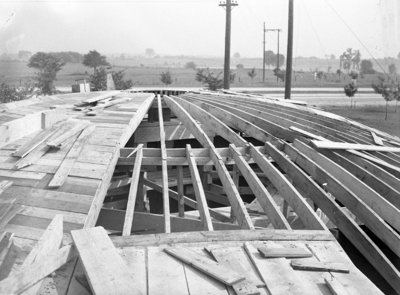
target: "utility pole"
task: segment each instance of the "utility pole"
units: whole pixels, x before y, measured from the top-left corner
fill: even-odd
[[[293,48],[293,29],[294,9],[294,5],[293,0],[289,0],[289,5],[288,26],[288,32],[287,53],[286,71],[285,88],[285,99],[290,99],[291,97],[291,90],[292,70]]]
[[[265,44],[266,46],[265,36],[266,30],[265,25],[265,21],[263,24],[263,82],[265,82],[265,61],[266,63],[265,56]]]
[[[280,35],[281,29],[266,29],[265,32],[271,31],[276,32],[277,32],[277,69],[279,69],[280,65],[279,67],[280,59],[279,55],[280,53]],[[277,81],[278,83],[279,79],[277,76]]]
[[[232,7],[238,6],[236,0],[227,0],[223,2],[220,2],[219,6],[224,7],[225,7],[226,11],[226,20],[225,41],[225,47],[224,68],[224,78],[223,85],[224,89],[229,89],[230,85],[230,56],[231,34],[231,13]]]

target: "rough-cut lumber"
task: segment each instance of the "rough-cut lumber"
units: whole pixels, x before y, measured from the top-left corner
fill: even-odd
[[[194,104],[182,99],[178,97],[174,97],[174,100],[178,103],[185,109],[188,111],[193,118],[208,126],[209,128],[213,130],[219,135],[224,138],[229,142],[234,144],[237,146],[246,146],[248,142],[234,132],[224,123],[216,117],[210,113],[209,113],[198,106]]]
[[[284,230],[259,229],[255,231],[243,230],[226,230],[222,233],[217,231],[188,232],[165,234],[156,234],[140,235],[125,237],[112,237],[113,242],[117,247],[140,246],[156,246],[166,244],[193,243],[208,242],[237,241],[294,241],[298,240],[321,241],[334,241],[335,239],[332,234],[328,231],[315,230],[311,231],[307,230],[296,230],[292,231]]]
[[[200,177],[196,162],[195,162],[192,154],[190,145],[186,145],[187,156],[189,164],[190,173],[191,173],[192,184],[194,189],[195,195],[197,201],[197,205],[201,219],[204,225],[204,229],[212,231],[213,227],[207,203],[206,198]]]
[[[76,134],[80,132],[87,127],[90,123],[91,122],[81,120],[77,122],[70,128],[63,133],[58,135],[57,137],[53,136],[50,140],[46,141],[46,144],[51,147],[59,147],[62,143],[66,141],[72,137]]]
[[[344,265],[340,263],[325,263],[318,261],[315,259],[292,259],[290,265],[296,270],[318,271],[348,273],[350,272],[348,268]]]
[[[371,131],[371,135],[373,140],[376,145],[383,146],[384,144],[382,140],[382,138],[378,137],[374,131]]]
[[[46,259],[35,262],[29,267],[24,269],[17,273],[13,274],[9,276],[5,279],[0,282],[0,294],[19,294],[25,291],[32,286],[47,276],[55,271],[69,261],[76,257],[76,253],[74,247],[71,245],[67,245],[62,248],[56,252],[47,254]]]
[[[398,230],[400,230],[400,210],[397,208],[368,186],[350,173],[312,148],[297,140],[294,143],[295,147],[299,149],[303,154],[309,157],[324,169],[331,174],[345,186],[357,195],[361,199],[383,219],[385,220]]]
[[[18,253],[18,247],[14,244],[13,237],[14,234],[10,233],[6,233],[0,243],[0,281],[6,278],[10,273],[17,257]]]
[[[137,150],[136,155],[135,163],[132,175],[130,187],[129,192],[125,218],[122,236],[126,236],[131,234],[132,225],[134,212],[136,200],[140,175],[140,172],[143,154],[143,145],[139,145]]]
[[[53,188],[62,186],[65,182],[68,176],[80,154],[88,138],[95,129],[95,125],[91,125],[84,129],[75,141],[70,149],[48,185],[48,186]]]
[[[280,228],[291,229],[290,225],[269,193],[263,184],[260,180],[255,174],[251,167],[247,164],[243,157],[238,152],[234,145],[230,145],[231,153],[234,159],[237,166],[246,180],[248,184],[252,190],[264,212],[266,213],[269,219],[275,228]]]
[[[329,149],[350,150],[357,150],[370,151],[389,152],[400,153],[400,148],[394,147],[381,146],[373,145],[358,144],[348,143],[337,142],[327,141],[318,141],[312,140],[311,142],[316,148],[325,149]]]
[[[296,189],[278,169],[262,155],[259,151],[255,149],[253,145],[250,145],[250,153],[253,158],[257,164],[281,195],[295,211],[300,219],[307,228],[312,229],[323,229],[327,230],[327,228],[310,206]]]
[[[313,255],[309,251],[302,248],[273,248],[265,246],[263,246],[257,248],[264,258],[301,258],[312,257]]]
[[[239,274],[230,269],[227,268],[204,256],[200,255],[193,251],[186,248],[180,247],[171,247],[163,249],[164,251],[187,264],[199,270],[223,283],[227,285],[232,285],[239,282],[244,280],[245,276]]]
[[[92,290],[96,294],[141,294],[137,287],[131,274],[126,264],[118,253],[103,227],[94,227],[96,228],[77,230],[71,232],[73,240],[84,268],[87,277]]]
[[[217,152],[213,144],[190,115],[190,114],[175,101],[167,96],[163,96],[168,106],[174,113],[185,125],[196,138],[204,147],[208,147],[210,150],[210,156],[215,166],[222,183],[239,224],[243,228],[254,229],[254,227],[237,189],[233,182],[225,165],[221,157]]]
[[[209,208],[208,209],[210,213],[210,216],[222,222],[230,222],[230,219],[224,215],[213,209]],[[197,210],[198,206],[196,201],[190,198],[183,195],[183,197],[184,205]],[[144,177],[143,183],[147,186],[157,191],[162,193],[162,187],[155,183],[145,178]],[[179,197],[178,193],[170,189],[169,190],[169,194],[170,198],[177,200],[179,203]],[[181,217],[185,217],[183,216],[178,216]]]
[[[163,193],[162,191],[163,197],[163,210],[165,222],[165,232],[167,233],[171,232],[170,217],[170,213],[168,183],[168,178],[167,157],[165,141],[165,136],[163,119],[161,99],[160,95],[157,96],[158,112],[159,119],[160,137],[161,154],[162,164],[162,181]]]
[[[179,165],[178,167],[177,165],[177,195],[178,207],[179,217],[184,217],[185,213],[185,207],[184,209],[185,203],[184,193],[183,174],[183,166]]]
[[[49,128],[42,131],[37,135],[26,143],[17,149],[13,154],[14,157],[24,157],[30,153],[33,150],[40,144],[49,138],[60,126],[61,125],[57,124]]]
[[[90,104],[91,103],[98,102],[98,101],[107,99],[117,95],[121,93],[121,91],[109,91],[104,93],[103,93],[94,97],[84,100],[84,103]]]
[[[0,195],[7,189],[11,186],[12,186],[13,182],[14,181],[5,180],[4,181],[0,181]]]

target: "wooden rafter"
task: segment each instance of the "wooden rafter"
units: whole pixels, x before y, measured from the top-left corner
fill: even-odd
[[[217,152],[213,144],[200,128],[198,124],[189,113],[176,102],[172,98],[164,97],[168,106],[174,113],[185,125],[201,144],[205,147],[209,148],[210,152],[210,156],[215,166],[219,176],[227,194],[229,200],[239,224],[243,228],[254,229],[254,227],[237,189],[233,182],[233,181],[221,157]]]

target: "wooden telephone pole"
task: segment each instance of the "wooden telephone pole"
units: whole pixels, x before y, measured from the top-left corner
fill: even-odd
[[[237,2],[234,0],[227,0],[223,2],[220,2],[219,6],[224,7],[225,7],[226,11],[226,20],[225,41],[225,47],[224,68],[224,78],[223,85],[224,89],[229,89],[230,87],[230,56],[231,34],[231,13],[232,7],[237,6],[238,6]]]
[[[288,27],[288,32],[287,53],[286,71],[285,88],[285,99],[290,99],[291,97],[291,90],[292,70],[293,48],[293,30],[294,6],[293,0],[289,0],[289,6]]]

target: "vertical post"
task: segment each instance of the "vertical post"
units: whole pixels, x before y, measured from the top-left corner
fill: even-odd
[[[265,36],[266,29],[265,26],[265,21],[263,24],[263,82],[265,82],[265,43],[266,45]]]
[[[183,175],[183,167],[181,166],[177,166],[177,184],[178,202],[178,207],[179,217],[183,217],[185,216],[184,207],[184,194]]]
[[[281,68],[280,67],[280,55],[279,57],[280,53],[280,29],[278,29],[277,32],[277,69]]]
[[[224,78],[223,85],[224,89],[229,89],[230,87],[230,56],[231,34],[231,11],[233,6],[237,6],[239,4],[235,3],[232,3],[232,0],[226,0],[226,3],[222,3],[218,6],[222,6],[226,8],[226,18],[225,39],[225,47],[224,68]]]
[[[290,99],[291,97],[291,90],[292,70],[293,48],[293,30],[294,6],[293,0],[289,0],[289,7],[288,28],[288,32],[287,53],[286,72],[285,95],[285,99]]]

